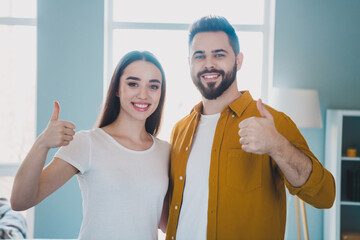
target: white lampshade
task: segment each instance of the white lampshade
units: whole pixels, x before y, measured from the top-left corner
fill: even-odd
[[[304,89],[273,88],[271,94],[270,101],[270,105],[277,110],[281,111],[288,115],[295,123],[299,128],[322,128],[322,121],[319,100],[318,92],[316,90]]]

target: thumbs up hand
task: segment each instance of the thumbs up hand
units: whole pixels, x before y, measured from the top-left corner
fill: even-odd
[[[71,122],[59,120],[60,107],[58,102],[54,101],[54,109],[52,115],[48,124],[46,128],[41,135],[41,139],[42,145],[49,149],[68,145],[73,139],[73,137],[75,133],[74,128],[75,130],[75,125]]]
[[[242,149],[247,152],[259,154],[267,154],[271,155],[271,151],[275,149],[277,140],[283,137],[276,129],[273,117],[263,104],[260,98],[257,103],[257,107],[261,116],[262,117],[251,117],[244,120],[239,123],[239,127],[240,129],[238,133],[240,137],[240,144],[242,145]]]

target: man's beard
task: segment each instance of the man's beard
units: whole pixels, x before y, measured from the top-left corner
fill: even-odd
[[[196,76],[194,75],[191,76],[193,82],[200,92],[203,97],[209,100],[212,100],[217,98],[223,94],[232,84],[235,80],[236,79],[237,67],[235,62],[233,69],[225,74],[225,72],[221,70],[218,70],[214,69],[209,71],[207,70],[198,73]],[[207,87],[202,84],[201,79],[201,75],[202,75],[206,73],[217,73],[222,77],[222,81],[217,88],[216,86],[215,88],[216,82],[210,82],[206,83]]]

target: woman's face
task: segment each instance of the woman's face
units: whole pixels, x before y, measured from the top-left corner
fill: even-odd
[[[120,81],[117,95],[120,97],[120,114],[125,114],[129,117],[135,120],[145,121],[153,112],[157,109],[161,95],[162,76],[160,70],[152,63],[141,60],[130,63],[125,69],[120,79]]]

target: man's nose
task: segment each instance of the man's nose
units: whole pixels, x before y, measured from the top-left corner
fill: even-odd
[[[206,58],[205,61],[205,66],[204,66],[207,70],[214,69],[215,67],[215,63],[213,59],[211,58]]]

